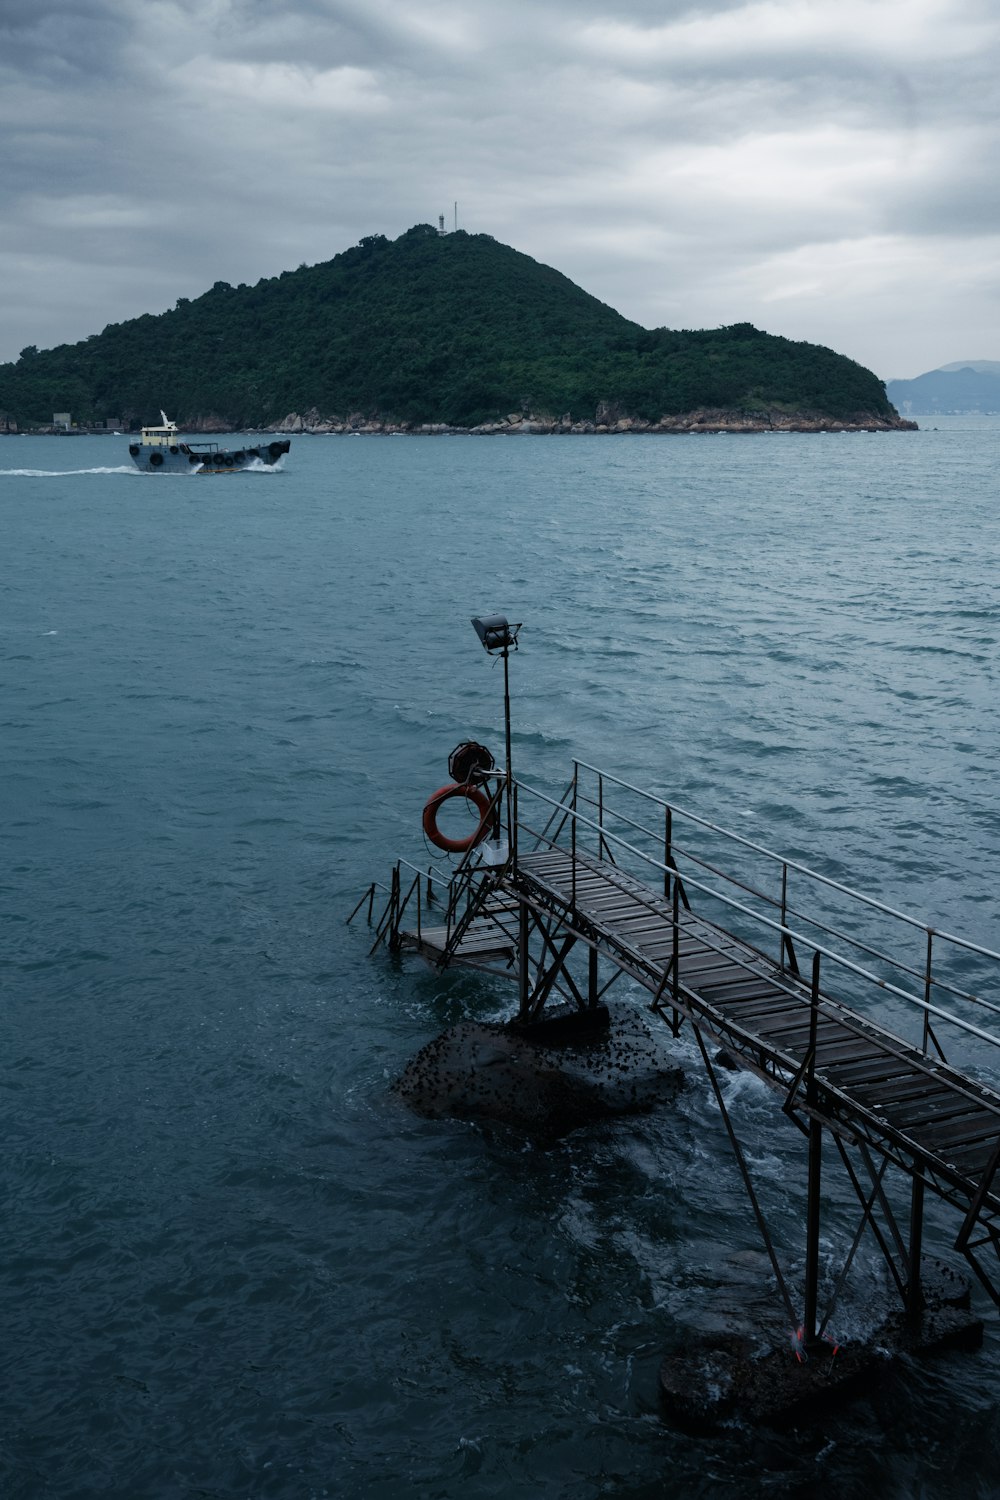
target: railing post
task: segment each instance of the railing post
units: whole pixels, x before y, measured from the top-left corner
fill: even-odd
[[[679,884],[675,879],[672,894],[672,983],[674,1003],[674,1034],[678,1034],[679,1028],[677,1004],[679,998]]]
[[[511,840],[508,851],[508,855],[512,862],[512,868],[516,873],[517,865],[518,837],[518,812],[519,806],[518,785],[515,779],[512,790],[513,802],[511,825]]]
[[[786,930],[787,926],[787,887],[788,869],[787,862],[783,862],[782,867],[781,896],[781,906],[780,910],[781,932],[779,962],[781,969],[785,968],[787,936]]]
[[[398,863],[393,867],[391,882],[389,936],[389,947],[392,952],[398,951],[399,944],[398,931],[400,916],[400,870]]]
[[[671,891],[671,877],[669,873],[672,861],[672,809],[668,804],[665,808],[664,857],[664,896],[669,899]]]
[[[779,965],[782,971],[787,970],[796,976],[800,975],[792,939],[787,929],[788,919],[788,863],[783,861],[782,868],[780,918],[780,942]]]
[[[603,773],[598,771],[598,815],[599,837],[599,858],[603,861],[606,847],[604,836],[603,817],[604,809],[603,786]]]
[[[818,1019],[820,984],[820,970],[821,956],[818,951],[814,951],[810,995],[809,1065],[807,1089],[807,1104],[811,1106],[815,1105],[816,1099],[815,1073],[818,1032]]]
[[[578,786],[578,762],[574,759],[573,766],[573,778],[571,804],[571,898],[573,907],[576,907],[576,888],[577,872],[576,868],[577,850],[577,808]]]
[[[922,1049],[926,1056],[931,1032],[929,1006],[931,1001],[932,987],[932,967],[933,935],[932,931],[928,926],[927,933],[924,991],[925,1008],[923,1015],[923,1026]]]

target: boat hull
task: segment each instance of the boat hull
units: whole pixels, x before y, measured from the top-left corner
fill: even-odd
[[[130,458],[140,471],[146,473],[236,473],[261,466],[274,467],[289,451],[291,441],[276,439],[232,449],[221,449],[211,445],[181,443],[171,444],[132,443],[129,447]]]

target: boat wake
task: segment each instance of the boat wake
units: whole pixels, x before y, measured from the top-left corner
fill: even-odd
[[[255,459],[247,462],[238,469],[217,470],[205,465],[200,465],[187,471],[178,472],[172,477],[186,477],[190,474],[196,475],[205,473],[216,474],[220,477],[226,476],[231,477],[250,474],[267,474],[271,475],[282,472],[282,460],[275,463],[266,463],[259,459]]]
[[[27,468],[13,469],[0,469],[0,477],[65,477],[69,475],[100,475],[123,474],[133,475],[137,473],[133,466],[128,465],[109,467],[98,467],[64,471],[53,471]]]
[[[0,469],[0,477],[59,478],[86,475],[127,475],[131,477],[143,477],[137,469],[131,465],[108,467],[98,467],[70,470],[48,470],[29,468]],[[273,474],[282,472],[283,463],[267,464],[259,460],[253,460],[245,465],[239,472],[243,474]],[[186,478],[201,472],[201,466],[168,476],[158,476],[162,481],[162,477]]]

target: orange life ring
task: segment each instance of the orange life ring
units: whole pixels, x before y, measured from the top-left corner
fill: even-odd
[[[489,831],[490,815],[490,800],[484,791],[471,784],[450,783],[433,793],[424,806],[422,821],[423,831],[431,843],[445,852],[458,853],[466,852],[486,837]],[[437,826],[437,811],[445,801],[458,796],[463,797],[478,809],[480,820],[478,827],[465,839],[450,838],[440,832]]]

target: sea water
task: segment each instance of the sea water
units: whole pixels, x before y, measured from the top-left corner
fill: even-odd
[[[514,770],[543,788],[564,787],[576,755],[961,936],[1000,948],[998,420],[941,417],[919,434],[650,438],[299,438],[282,469],[238,476],[138,475],[120,438],[0,438],[2,737],[2,1362],[0,1490],[5,1500],[57,1497],[547,1497],[996,1495],[1000,1449],[1000,1339],[989,1303],[984,1350],[888,1370],[870,1393],[816,1425],[777,1436],[734,1426],[707,1439],[680,1435],[660,1420],[655,1379],[662,1352],[707,1329],[783,1339],[788,1332],[706,1077],[689,1038],[672,1047],[689,1081],[676,1107],[576,1133],[552,1148],[407,1114],[389,1088],[407,1058],[451,1021],[508,1014],[514,994],[502,981],[367,954],[371,933],[344,918],[398,856],[426,863],[419,812],[464,737],[503,751],[502,670],[479,648],[469,617],[499,611],[524,624],[511,668]],[[737,1073],[723,1085],[792,1286],[801,1279],[803,1143],[763,1084]],[[840,1337],[863,1331],[886,1281],[875,1247],[861,1251],[838,1316]],[[823,1264],[842,1258],[858,1216],[831,1180]],[[931,1249],[946,1248],[958,1224],[931,1208]]]

